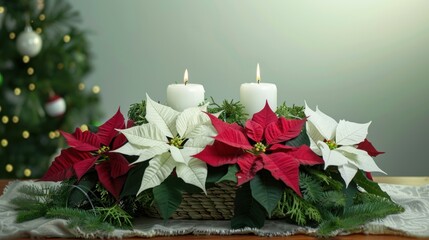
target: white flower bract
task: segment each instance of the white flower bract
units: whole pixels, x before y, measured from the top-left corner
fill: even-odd
[[[167,106],[162,105],[154,101],[147,94],[146,109],[146,118],[149,123],[120,130],[119,131],[124,134],[128,141],[125,145],[115,151],[127,155],[134,155],[139,157],[133,164],[149,160],[149,165],[145,170],[139,190],[137,194],[147,189],[155,187],[162,183],[172,172],[175,168],[177,176],[185,182],[196,186],[206,192],[205,183],[207,176],[207,167],[206,163],[192,156],[203,150],[206,145],[211,144],[216,133],[211,123],[210,118],[203,112],[207,111],[207,105],[186,109],[182,112],[178,112]],[[174,140],[178,141],[178,144],[173,143]]]
[[[347,186],[352,180],[359,168],[360,169],[366,172],[378,172],[385,173],[376,164],[371,156],[366,151],[356,148],[358,144],[365,140],[368,133],[368,128],[371,122],[362,124],[341,120],[337,123],[334,119],[325,114],[316,107],[316,111],[314,111],[308,107],[307,103],[305,103],[305,114],[307,117],[306,128],[310,141],[310,148],[324,159],[325,163],[325,169],[330,166],[337,166],[340,173]]]

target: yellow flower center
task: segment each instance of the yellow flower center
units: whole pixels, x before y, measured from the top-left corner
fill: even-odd
[[[101,155],[109,151],[111,149],[107,146],[102,146],[97,152],[98,155]]]
[[[263,153],[265,152],[267,147],[261,142],[257,142],[254,146],[253,148],[253,152],[256,156],[258,154]]]
[[[333,150],[337,148],[338,146],[334,140],[325,140],[325,142],[328,146],[330,149],[331,150]]]
[[[184,141],[184,139],[183,139],[178,136],[177,136],[173,138],[172,138],[169,143],[169,144],[178,148],[180,148],[182,145]]]

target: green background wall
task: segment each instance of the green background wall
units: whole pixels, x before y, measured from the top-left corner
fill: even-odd
[[[276,83],[279,91],[279,102],[303,105],[305,99],[313,108],[317,105],[326,113],[338,120],[343,119],[362,123],[372,121],[368,137],[378,149],[388,153],[376,158],[380,167],[390,175],[429,175],[428,141],[429,137],[429,31],[429,1],[423,0],[299,1],[217,1],[192,0],[172,1],[155,0],[151,1],[129,0],[125,1],[103,0],[92,1],[76,0],[71,2],[82,14],[84,27],[92,31],[91,37],[96,69],[89,79],[90,84],[98,84],[102,87],[103,109],[109,117],[120,106],[123,112],[127,111],[130,104],[142,100],[147,92],[153,98],[165,103],[167,84],[183,81],[183,71],[188,68],[191,82],[204,84],[207,97],[212,96],[219,101],[226,99],[238,99],[240,83],[255,81],[256,63],[260,62],[262,81]]]

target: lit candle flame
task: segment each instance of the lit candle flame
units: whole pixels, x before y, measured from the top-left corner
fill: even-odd
[[[259,83],[261,79],[260,75],[260,71],[259,62],[257,65],[256,75],[256,79],[257,83]]]
[[[184,84],[186,85],[188,81],[188,71],[186,68],[184,75]]]

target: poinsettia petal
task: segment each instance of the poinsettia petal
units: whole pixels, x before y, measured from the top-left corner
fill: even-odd
[[[213,145],[208,145],[199,153],[193,156],[205,162],[210,165],[215,167],[228,164],[228,165],[237,163],[238,159],[239,161],[245,153],[242,149],[238,148],[232,147],[222,142],[214,141]]]
[[[322,158],[316,154],[306,145],[302,145],[299,147],[295,148],[291,151],[288,152],[292,157],[302,165],[311,165],[323,164],[324,162]]]
[[[237,130],[231,128],[227,128],[229,129],[226,129],[215,137],[215,140],[222,142],[233,147],[240,148],[245,150],[249,150],[253,148],[252,147],[249,142],[246,136],[241,132]]]
[[[347,158],[341,153],[335,150],[331,150],[327,144],[323,142],[319,141],[318,144],[322,152],[322,156],[324,161],[325,161],[325,167],[324,165],[325,170],[328,166],[340,166],[348,163],[349,159]]]
[[[189,108],[185,109],[182,113],[179,114],[176,121],[176,126],[178,134],[183,138],[189,138],[189,134],[195,130],[198,127],[208,122],[210,122],[210,118],[205,114],[202,112],[200,108],[196,107],[194,108]]]
[[[116,178],[126,174],[130,169],[131,167],[129,163],[124,156],[118,153],[107,153],[108,157],[109,157],[109,161],[111,165],[110,174],[112,178]]]
[[[365,139],[364,141],[358,144],[357,148],[366,151],[370,156],[374,157],[380,154],[386,153],[384,152],[379,152],[373,145],[369,140]]]
[[[261,142],[263,138],[264,130],[262,126],[258,123],[250,120],[245,123],[245,131],[246,135],[254,141],[257,142]]]
[[[322,143],[325,139],[319,131],[314,125],[312,122],[308,121],[306,123],[306,132],[309,138],[310,142],[310,147],[314,152],[320,156],[322,155],[322,153],[317,144],[317,142],[322,141]]]
[[[146,104],[146,118],[149,123],[156,124],[161,131],[164,135],[172,138],[177,135],[176,124],[176,120],[179,114],[179,113],[170,107],[162,105],[154,101],[146,94],[147,99]]]
[[[89,156],[91,156],[90,153],[78,151],[72,148],[62,149],[60,155],[56,157],[49,168],[44,175],[40,180],[45,181],[60,181],[68,179],[74,176],[74,172],[73,167],[74,164],[82,159],[86,159]]]
[[[267,143],[269,145],[286,141],[292,139],[296,137],[300,134],[302,129],[305,122],[305,120],[288,120],[281,116],[278,120],[267,125],[264,135]]]
[[[237,163],[240,169],[239,170],[236,174],[237,180],[237,185],[239,186],[253,179],[257,172],[261,170],[263,167],[263,163],[261,158],[252,154],[246,152],[242,155]]]
[[[293,190],[300,196],[302,196],[299,186],[299,162],[294,160],[293,157],[288,154],[281,152],[278,152],[270,154],[261,154],[263,161],[265,169],[271,172],[271,174],[274,178],[283,182]]]
[[[357,167],[350,163],[346,164],[343,165],[337,167],[339,171],[341,176],[345,182],[346,184],[346,188],[347,188],[350,182],[351,182],[355,175],[357,171]]]
[[[76,128],[75,133],[71,134],[61,131],[61,133],[66,140],[69,146],[75,148],[76,150],[83,151],[94,151],[98,150],[101,146],[101,143],[98,138],[94,133],[87,131],[82,132],[80,128]]]
[[[120,111],[119,107],[118,109],[114,116],[113,116],[98,128],[98,132],[95,134],[97,135],[99,140],[102,144],[109,147],[112,140],[118,133],[115,129],[121,129],[125,128],[125,121],[124,117]]]
[[[201,189],[206,193],[205,185],[207,176],[207,167],[206,163],[200,160],[195,158],[191,158],[187,163],[188,164],[180,164],[176,165],[176,172],[178,177],[182,179],[185,183],[191,184]]]
[[[119,132],[118,131],[118,135],[115,137],[114,138],[111,144],[111,150],[113,150],[117,149],[122,146],[127,142],[127,139],[124,134],[123,134]]]
[[[325,114],[316,107],[316,111],[314,111],[308,107],[307,103],[305,101],[305,108],[304,112],[307,117],[307,121],[311,122],[314,126],[323,137],[324,139],[329,140],[333,140],[336,130],[338,123],[332,118]],[[316,139],[314,139],[316,142],[317,143]]]
[[[363,141],[366,137],[368,133],[368,129],[371,122],[369,122],[365,124],[361,124],[347,121],[341,119],[337,127],[335,140],[338,145],[353,145],[358,144]]]
[[[254,114],[251,120],[261,125],[264,129],[271,123],[277,121],[277,116],[272,110],[268,104],[268,101],[266,101],[264,108],[260,111]]]
[[[209,113],[207,113],[210,119],[212,124],[218,133],[220,133],[224,131],[225,129],[232,128],[243,132],[244,130],[243,128],[236,123],[229,124],[229,123],[223,121],[214,115]]]
[[[373,159],[366,151],[354,148],[355,147],[346,146],[343,146],[337,150],[344,152],[342,153],[347,156],[351,161],[353,163],[360,169],[361,169],[367,172],[380,172],[386,174],[386,173],[379,168],[376,164]]]
[[[164,134],[158,127],[157,125],[150,123],[149,123],[141,125],[132,127],[127,129],[119,130],[120,132],[124,134],[130,143],[144,147],[151,147],[169,142],[167,138]]]
[[[80,161],[74,164],[73,167],[74,170],[79,181],[83,176],[83,175],[87,173],[95,164],[95,163],[99,157],[100,156],[88,156],[88,158]]]
[[[120,195],[121,191],[126,179],[125,175],[116,178],[111,176],[110,172],[114,167],[112,166],[112,162],[108,161],[105,161],[95,166],[99,180],[102,186],[118,200],[119,200]]]
[[[171,173],[175,167],[176,163],[169,152],[156,156],[148,162],[149,164],[144,173],[140,188],[137,195],[143,191],[147,189],[155,187],[162,183]]]
[[[269,147],[269,151],[274,152],[280,151],[283,152],[289,152],[294,149],[295,149],[295,147],[281,144],[275,144]]]

